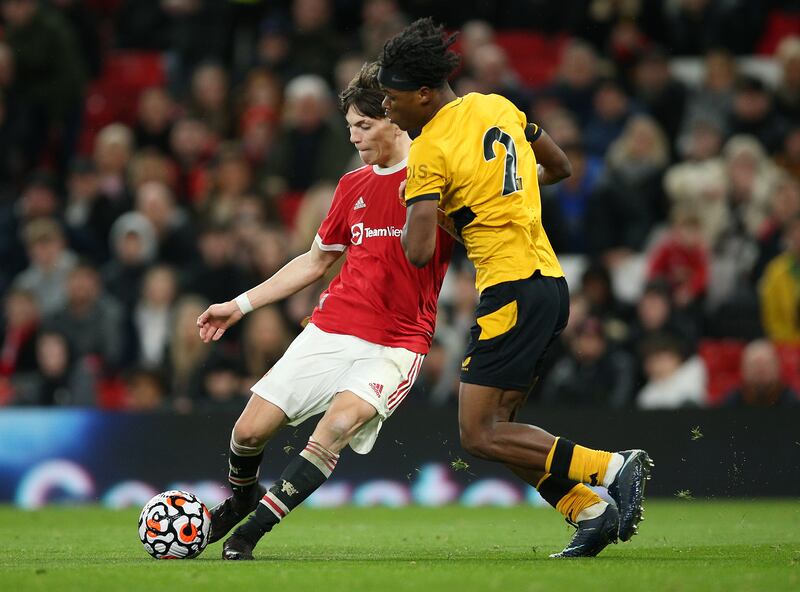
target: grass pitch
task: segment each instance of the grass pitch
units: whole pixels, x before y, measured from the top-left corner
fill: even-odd
[[[532,507],[467,509],[460,507],[441,508],[298,510],[258,545],[255,562],[221,562],[221,542],[209,547],[198,559],[189,561],[155,561],[141,548],[136,531],[137,511],[116,512],[97,508],[62,508],[31,512],[0,507],[0,590],[11,592],[34,590],[52,591],[161,590],[272,590],[284,592],[392,591],[547,591],[593,589],[617,591],[800,590],[800,501],[674,501],[647,501],[647,519],[631,542],[609,547],[598,559],[552,560],[546,556],[563,548],[571,533],[553,510]]]

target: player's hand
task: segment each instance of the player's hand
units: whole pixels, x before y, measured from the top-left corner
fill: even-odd
[[[405,197],[405,191],[407,184],[407,180],[403,180],[399,186],[398,191],[398,198],[402,206],[404,207],[406,206]]]
[[[229,327],[233,325],[237,322],[244,316],[235,301],[227,301],[229,302],[214,304],[208,307],[197,319],[197,325],[199,329],[199,336],[204,343],[208,343],[211,341],[218,341]]]

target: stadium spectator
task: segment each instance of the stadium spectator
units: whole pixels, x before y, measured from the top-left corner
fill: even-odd
[[[598,57],[590,45],[578,40],[572,40],[564,51],[559,66],[557,80],[548,90],[548,94],[556,99],[575,116],[581,128],[587,123],[592,115],[594,95],[598,85],[599,73]]]
[[[32,120],[37,126],[32,136],[37,142],[34,152],[34,161],[49,150],[59,166],[65,166],[73,150],[79,130],[83,91],[86,80],[86,68],[74,30],[61,14],[46,4],[35,0],[3,0],[1,7],[5,26],[5,40],[13,51],[15,60],[15,86],[20,98],[34,113]]]
[[[175,272],[170,266],[152,266],[143,277],[141,295],[134,307],[130,321],[132,325],[134,338],[131,350],[127,354],[128,364],[142,369],[155,370],[163,366],[168,348],[173,321],[173,308],[178,292],[178,281]]]
[[[251,385],[258,381],[282,356],[293,337],[288,328],[286,322],[277,305],[270,305],[258,309],[248,316],[244,325],[241,350],[246,384]]]
[[[103,282],[109,294],[122,304],[127,317],[138,297],[141,281],[148,266],[156,257],[158,245],[154,228],[147,218],[137,212],[127,212],[118,218],[111,228],[109,241],[111,246],[112,255],[110,260],[102,269]]]
[[[758,340],[750,343],[743,349],[741,361],[741,384],[726,395],[722,405],[728,407],[788,407],[800,405],[800,398],[796,392],[784,382],[781,376],[780,358],[776,349],[773,344],[766,340]]]
[[[101,129],[94,140],[93,157],[99,178],[100,191],[120,207],[126,209],[130,207],[131,197],[127,182],[127,169],[134,150],[134,139],[132,131],[125,125],[121,123],[112,123]]]
[[[364,58],[361,63],[374,60],[382,49],[385,42],[403,29],[408,23],[408,19],[399,6],[397,0],[364,0],[361,11],[362,24],[359,30],[359,39]],[[353,79],[352,75],[349,80]]]
[[[289,193],[296,194],[304,191],[319,181],[335,182],[342,173],[353,152],[342,125],[333,119],[333,106],[330,91],[323,79],[312,75],[303,75],[292,80],[286,87],[285,96],[284,117],[277,136],[272,157],[267,166],[263,187],[269,196],[275,198]]]
[[[125,407],[126,411],[144,412],[160,410],[164,409],[164,404],[168,394],[163,378],[159,372],[140,369],[136,369],[127,373],[124,380],[125,390]]]
[[[777,152],[781,143],[787,123],[775,108],[772,96],[761,79],[751,76],[745,76],[738,82],[734,95],[730,117],[727,127],[730,135],[750,135],[756,137],[769,154]]]
[[[80,157],[70,165],[70,171],[67,177],[67,199],[64,208],[64,219],[71,244],[79,255],[88,258],[97,263],[103,263],[108,260],[109,254],[108,238],[111,226],[121,211],[118,204],[113,203],[111,199],[101,191],[96,166],[92,160]]]
[[[800,213],[800,181],[788,175],[784,174],[778,178],[775,184],[772,198],[769,204],[770,211],[758,234],[758,251],[759,255],[751,277],[755,285],[761,277],[768,263],[780,254],[783,249],[783,237],[785,226]]]
[[[138,149],[150,147],[156,148],[163,154],[168,154],[170,149],[169,140],[177,109],[171,96],[166,89],[159,87],[152,87],[144,90],[139,97],[136,120],[134,130],[135,143]]]
[[[620,137],[629,118],[633,114],[633,110],[630,99],[620,84],[612,79],[607,79],[599,83],[593,97],[593,108],[583,130],[584,146],[590,155],[601,157],[606,153],[612,143]]]
[[[39,332],[36,338],[36,372],[18,374],[14,381],[14,405],[56,406],[75,406],[90,407],[95,405],[95,383],[93,375],[86,362],[78,358],[65,335],[57,331],[45,330]]]
[[[783,139],[782,148],[780,152],[774,156],[775,163],[786,171],[800,182],[800,126],[792,126],[787,129]]]
[[[624,351],[613,347],[609,342],[604,332],[601,320],[595,317],[588,317],[577,329],[571,341],[568,354],[555,362],[548,376],[544,379],[540,393],[540,401],[544,404],[551,405],[604,407],[618,409],[630,404],[634,391],[634,366],[630,355]]]
[[[219,224],[228,224],[232,221],[241,199],[251,191],[253,183],[253,172],[240,145],[233,143],[227,143],[220,146],[216,157],[210,164],[207,170],[207,186],[203,199],[194,206],[200,218],[204,223]]]
[[[189,115],[204,122],[209,129],[220,139],[229,139],[234,131],[234,114],[232,106],[227,72],[220,63],[208,62],[197,66],[192,74],[191,91],[191,97],[189,103]]]
[[[33,165],[35,158],[36,143],[40,140],[36,136],[36,123],[32,118],[35,114],[31,112],[32,106],[21,99],[19,91],[15,86],[15,74],[16,63],[13,50],[6,43],[0,42],[0,202],[11,199],[15,191],[21,186],[24,175]]]
[[[664,335],[677,340],[681,343],[683,356],[688,358],[695,353],[698,339],[697,329],[690,318],[674,309],[669,285],[662,281],[648,283],[636,305],[636,314],[630,324],[625,343],[626,350],[636,357],[638,364],[639,379],[637,383],[644,383],[645,375],[644,360],[640,358],[640,345],[654,337]]]
[[[66,289],[67,277],[77,262],[76,255],[66,248],[64,232],[58,222],[51,218],[34,219],[22,229],[30,266],[14,278],[14,288],[30,291],[36,299],[37,304],[43,315],[49,315],[61,309],[66,301]]]
[[[679,149],[684,159],[669,167],[664,176],[664,189],[672,207],[687,207],[698,212],[704,238],[708,245],[715,245],[727,225],[727,205],[725,201],[727,182],[727,174],[725,162],[721,155],[723,137],[720,129],[711,123],[699,121],[693,123],[685,136],[680,140]]]
[[[709,268],[709,254],[701,233],[699,219],[695,213],[685,208],[675,208],[672,213],[671,229],[653,249],[648,258],[648,279],[652,281],[661,279],[669,284],[672,294],[672,298],[679,310],[691,310],[695,315],[704,298],[708,286]]]
[[[705,53],[703,61],[703,79],[700,87],[693,90],[686,108],[682,130],[687,131],[698,122],[705,122],[714,126],[726,133],[730,110],[732,106],[736,82],[738,75],[737,65],[731,53],[723,49],[714,49]]]
[[[658,123],[672,144],[672,155],[677,153],[675,143],[678,138],[688,97],[688,91],[682,82],[678,80],[671,74],[668,55],[661,49],[655,48],[641,54],[635,65],[632,78],[633,94],[637,103],[643,107]]]
[[[595,192],[588,214],[593,223],[588,229],[593,251],[600,254],[612,268],[637,252],[643,251],[653,228],[666,217],[662,184],[662,177],[669,160],[669,146],[664,134],[654,119],[644,115],[637,115],[630,119],[619,138],[611,146],[606,155],[607,166]]]
[[[193,402],[194,408],[199,411],[240,411],[249,396],[249,392],[244,384],[241,368],[239,362],[231,356],[213,355],[203,366],[199,392]]]
[[[697,356],[685,357],[683,344],[675,338],[667,335],[655,335],[642,342],[640,346],[640,355],[642,359],[647,381],[636,397],[636,405],[641,409],[675,409],[683,407],[701,407],[706,405],[707,372],[702,360]]]
[[[130,162],[128,172],[128,185],[134,195],[144,183],[154,181],[174,188],[176,184],[176,172],[169,158],[154,147],[146,147],[136,152]]]
[[[175,188],[176,198],[181,205],[188,205],[193,204],[201,198],[204,180],[204,168],[216,150],[217,139],[202,120],[185,116],[178,119],[173,126],[170,136],[170,151],[177,171]]]
[[[783,237],[786,244],[785,251],[768,264],[759,285],[762,321],[766,335],[773,341],[780,343],[800,343],[800,274],[798,270],[800,266],[800,215],[796,215],[786,224]]]
[[[66,301],[63,308],[44,317],[44,326],[64,334],[73,350],[76,360],[80,362],[87,361],[97,366],[99,371],[114,371],[119,367],[124,353],[123,310],[119,304],[104,293],[102,282],[97,271],[93,265],[86,261],[78,263],[70,272],[66,284]]]
[[[184,291],[200,295],[207,300],[214,302],[224,301],[224,296],[229,295],[233,290],[239,293],[246,288],[246,279],[238,266],[234,262],[234,239],[229,225],[209,223],[201,228],[198,237],[198,245],[200,253],[200,259],[188,267],[182,270],[182,286]]]
[[[800,36],[792,35],[783,39],[778,46],[775,54],[780,64],[781,72],[780,82],[775,91],[775,100],[778,111],[793,125],[800,125]]]
[[[0,336],[0,382],[4,383],[16,373],[26,373],[35,369],[35,337],[40,324],[40,313],[33,294],[22,289],[11,289],[5,294],[2,321]]]
[[[312,74],[321,77],[329,83],[333,83],[333,73],[338,56],[344,53],[345,43],[333,26],[332,14],[333,6],[332,0],[292,0],[291,5],[292,26],[289,33],[289,48],[287,59],[289,73],[293,76]]]
[[[58,11],[69,24],[74,32],[82,61],[85,66],[88,78],[93,79],[100,75],[103,58],[100,35],[101,31],[99,20],[95,11],[84,2],[80,0],[50,0],[49,4]]]
[[[188,217],[184,211],[176,205],[172,193],[168,187],[162,183],[153,181],[144,184],[138,188],[136,195],[136,210],[148,220],[154,229],[158,241],[157,260],[179,266],[193,262],[196,258],[195,236]]]
[[[542,209],[547,233],[553,247],[557,252],[579,254],[588,254],[592,246],[589,240],[592,225],[590,215],[591,204],[604,170],[603,159],[586,154],[579,136],[575,141],[560,144],[572,166],[572,175],[559,183],[541,188]],[[561,132],[556,128],[551,135],[554,139]]]
[[[210,346],[197,339],[197,319],[207,306],[207,302],[200,297],[191,294],[182,296],[176,303],[172,326],[170,332],[169,354],[167,368],[169,392],[173,399],[172,403],[176,411],[184,413],[191,411],[193,399],[200,390],[202,366],[210,354]]]
[[[502,95],[511,101],[523,112],[527,111],[531,101],[531,96],[522,86],[516,73],[511,66],[505,51],[498,45],[491,43],[486,43],[473,50],[471,60],[465,64],[467,68],[466,76],[459,79],[457,89],[459,96],[470,92],[493,93]]]

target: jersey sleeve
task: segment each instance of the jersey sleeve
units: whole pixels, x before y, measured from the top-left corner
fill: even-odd
[[[337,185],[329,211],[322,223],[315,238],[315,242],[320,249],[324,251],[344,251],[349,241],[349,235],[350,231],[347,218],[348,209],[344,203],[340,185]]]
[[[444,192],[446,177],[446,172],[444,156],[439,148],[432,143],[421,142],[417,140],[412,144],[409,154],[407,172],[407,183],[405,193],[405,202],[407,206],[422,200],[439,200]]]

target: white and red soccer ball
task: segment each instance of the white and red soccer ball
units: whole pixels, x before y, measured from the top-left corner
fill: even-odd
[[[140,539],[146,551],[156,559],[187,559],[197,557],[206,547],[210,531],[211,519],[208,509],[197,497],[190,493],[177,490],[170,490],[158,494],[144,505],[138,521],[138,530]]]

